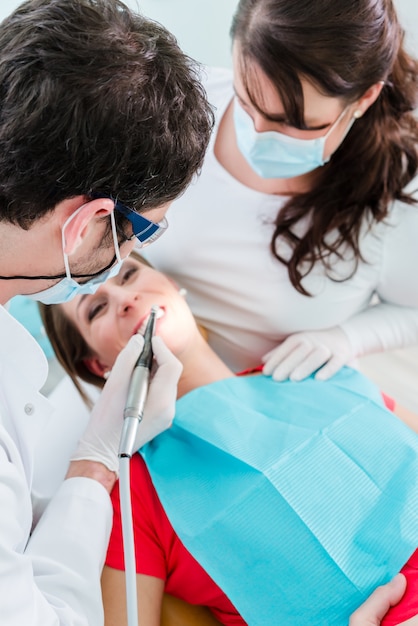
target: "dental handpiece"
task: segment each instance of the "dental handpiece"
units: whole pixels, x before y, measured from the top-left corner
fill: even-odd
[[[153,354],[151,340],[154,333],[158,310],[158,306],[153,306],[146,327],[144,334],[144,346],[132,372],[127,399],[124,411],[124,418],[118,456],[121,457],[131,457],[134,452],[135,442],[138,427],[142,419],[148,392],[151,366],[152,366]]]

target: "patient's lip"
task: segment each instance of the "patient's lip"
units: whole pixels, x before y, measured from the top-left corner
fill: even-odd
[[[148,313],[141,318],[134,328],[132,334],[138,334],[136,333],[142,334],[144,333],[147,321],[148,321],[150,314],[150,310]]]

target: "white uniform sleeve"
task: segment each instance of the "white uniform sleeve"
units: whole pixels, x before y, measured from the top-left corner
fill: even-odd
[[[384,241],[379,283],[376,290],[377,296],[381,299],[379,303],[354,316],[341,325],[350,340],[355,355],[360,356],[368,353],[404,347],[418,342],[418,206],[396,203],[384,229]]]
[[[340,325],[348,336],[354,356],[361,356],[370,353],[405,347],[418,342],[418,309],[405,307],[384,303],[379,303],[354,316]]]
[[[377,294],[382,302],[394,303],[402,306],[418,308],[418,205],[408,205],[400,203],[396,203],[392,213],[389,217],[384,240],[379,283],[377,287]]]
[[[98,482],[85,478],[74,478],[64,482],[50,503],[25,547],[20,545],[26,534],[21,519],[30,508],[30,502],[25,485],[14,463],[8,463],[3,451],[1,456],[2,480],[0,486],[0,499],[4,507],[0,521],[0,564],[1,578],[0,609],[1,623],[10,626],[103,626],[103,613],[100,588],[100,575],[106,552],[111,526],[112,512],[110,499],[105,489]]]

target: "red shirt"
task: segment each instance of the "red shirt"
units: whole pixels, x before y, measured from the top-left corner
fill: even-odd
[[[131,458],[131,492],[136,556],[137,572],[164,580],[166,592],[191,604],[209,607],[216,619],[226,626],[247,626],[227,597],[193,557],[186,549],[174,531],[160,502],[143,459],[138,453]],[[119,495],[119,487],[117,483],[111,495],[114,512],[113,526],[106,561],[106,565],[123,571],[124,564]]]
[[[381,626],[395,626],[418,614],[418,549],[412,556],[401,570],[407,580],[407,585],[405,593],[400,602],[389,610],[381,622]]]
[[[399,603],[390,609],[381,622],[381,626],[395,626],[418,614],[418,549],[411,557],[401,570],[407,580],[407,587],[404,595]],[[382,393],[385,404],[390,410],[394,410],[395,401]]]

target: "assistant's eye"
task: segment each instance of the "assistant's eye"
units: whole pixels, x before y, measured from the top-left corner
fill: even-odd
[[[284,119],[279,119],[279,123],[285,127],[297,129],[297,126],[293,123],[287,118],[282,118]]]

